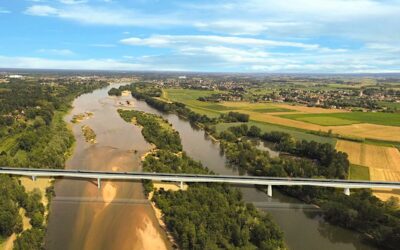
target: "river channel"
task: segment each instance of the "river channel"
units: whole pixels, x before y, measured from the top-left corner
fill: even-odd
[[[141,182],[107,181],[102,181],[100,190],[95,182],[67,179],[69,180],[57,180],[55,184],[56,196],[51,204],[46,244],[46,249],[64,250],[91,249],[95,250],[128,249],[167,249],[171,248],[164,231],[159,225],[152,208],[144,196]],[[69,124],[73,115],[91,111],[94,116],[77,124],[71,124],[76,143],[73,154],[66,164],[66,169],[79,169],[111,171],[141,171],[140,157],[152,147],[145,141],[139,128],[123,121],[117,112],[119,100],[109,97],[107,93],[110,86],[79,97],[73,102],[73,108],[70,114],[65,119]],[[89,125],[97,135],[97,144],[86,143],[81,130],[81,125]]]
[[[159,225],[151,206],[144,201],[141,183],[106,181],[98,188],[95,182],[67,179],[69,180],[57,180],[55,186],[56,196],[51,205],[46,245],[46,249],[167,249],[171,248],[164,231]],[[110,86],[79,97],[74,101],[72,113],[65,118],[68,123],[73,115],[85,112],[93,112],[93,117],[71,126],[77,142],[73,153],[65,168],[116,171],[141,171],[140,156],[152,148],[141,136],[139,128],[125,122],[118,115],[117,108],[128,101],[134,105],[130,108],[160,115],[167,119],[179,133],[182,139],[183,148],[190,157],[201,162],[212,171],[219,174],[239,175],[238,170],[227,166],[225,158],[220,152],[218,143],[213,142],[203,131],[193,127],[190,123],[174,114],[164,114],[152,108],[142,101],[126,96],[116,98],[106,96]],[[287,246],[291,249],[302,249],[306,250],[319,249],[331,250],[374,249],[364,244],[357,233],[328,224],[323,219],[318,209],[274,190],[272,199],[264,193],[252,187],[240,187],[245,201],[254,203],[259,209],[268,212],[284,233]],[[85,142],[81,130],[82,125],[89,125],[97,135],[97,143],[93,145]]]
[[[375,249],[370,246],[363,243],[359,234],[349,230],[334,226],[324,221],[319,210],[315,207],[283,194],[274,189],[272,199],[264,193],[252,187],[240,187],[245,201],[254,203],[260,209],[269,213],[285,234],[285,241],[289,249],[312,250],[334,250]],[[204,131],[193,126],[187,121],[174,114],[165,114],[151,107],[144,102],[134,99],[134,105],[135,109],[160,115],[167,119],[179,133],[182,140],[183,148],[189,156],[198,161],[216,173],[230,175],[239,175],[239,171],[226,165],[226,160],[223,154],[220,153],[219,144],[215,142],[204,133]],[[257,147],[269,151],[272,157],[277,153],[266,148],[263,144]]]

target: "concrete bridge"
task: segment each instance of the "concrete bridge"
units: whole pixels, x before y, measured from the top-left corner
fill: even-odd
[[[346,195],[350,195],[350,189],[371,188],[400,189],[400,182],[372,181],[358,181],[350,180],[328,179],[294,178],[267,177],[247,176],[208,175],[184,174],[137,172],[111,172],[101,171],[79,170],[36,169],[30,168],[18,168],[0,167],[0,174],[4,174],[20,176],[30,176],[34,180],[38,177],[49,177],[56,178],[60,177],[69,178],[73,178],[92,179],[97,180],[97,187],[101,188],[101,180],[146,180],[176,182],[179,183],[182,189],[184,183],[225,183],[245,185],[260,185],[268,187],[267,194],[272,197],[272,186],[309,186],[322,187],[343,188]]]

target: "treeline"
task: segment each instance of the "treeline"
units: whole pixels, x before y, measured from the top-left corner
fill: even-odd
[[[178,152],[182,150],[181,140],[178,132],[172,129],[171,125],[160,117],[155,115],[139,111],[131,110],[125,110],[119,109],[118,111],[120,115],[126,122],[131,122],[133,118],[139,125],[143,126],[142,134],[147,141],[156,145],[157,148],[162,149],[169,150],[173,152]]]
[[[260,213],[252,205],[243,203],[239,190],[224,185],[216,184],[209,185],[190,185],[187,191],[154,191],[153,200],[163,212],[163,218],[168,228],[182,249],[215,249],[219,248],[230,249],[284,249],[283,237],[281,232],[268,216]],[[202,174],[211,173],[199,163],[193,160],[184,153],[174,151],[168,148],[175,148],[175,142],[170,146],[159,149],[147,156],[143,162],[143,170],[150,172],[187,173]],[[166,122],[161,117],[139,112],[136,115],[137,122],[143,126],[143,130],[148,129],[145,138],[158,138],[162,133],[156,130],[164,128]],[[127,121],[132,121],[131,113],[120,111],[121,116]],[[147,192],[152,191],[152,184],[147,182],[145,188]],[[171,134],[177,134],[172,128],[164,130]],[[156,122],[161,124],[157,127],[152,124]],[[146,121],[138,121],[144,117]]]
[[[0,86],[7,91],[0,91],[0,116],[3,124],[0,128],[0,165],[19,167],[52,168],[62,168],[67,157],[66,153],[73,143],[74,139],[63,120],[63,116],[69,108],[72,100],[76,97],[82,94],[107,85],[105,82],[81,83],[71,83],[47,85],[41,84],[37,81],[19,80]]]
[[[227,114],[223,114],[221,115],[221,119],[225,122],[248,122],[249,120],[249,116],[250,115],[241,113],[237,112],[234,112],[232,111]]]
[[[249,122],[249,115],[236,112],[230,112],[227,114],[221,114],[219,118],[211,118],[205,115],[197,114],[199,113],[194,112],[183,103],[175,102],[165,102],[153,97],[160,97],[162,94],[162,90],[153,86],[149,84],[140,83],[137,83],[126,86],[121,86],[119,89],[120,91],[125,90],[131,90],[132,96],[140,100],[144,100],[148,105],[160,111],[168,113],[175,113],[184,118],[188,119],[192,123],[199,123],[208,125],[212,124],[216,124],[218,122]]]
[[[121,96],[122,94],[122,90],[118,88],[119,89],[115,88],[111,88],[108,92],[108,95],[117,96]]]
[[[154,97],[158,97],[158,92],[156,92],[150,88],[150,91],[145,88],[138,88],[135,84],[131,84],[131,90],[132,96],[140,100],[144,100],[147,104],[163,112],[170,113],[175,113],[187,119],[192,123],[213,124],[217,123],[215,118],[210,118],[205,115],[201,115],[192,111],[188,108],[183,103],[171,102],[172,103],[162,101],[154,98]],[[161,92],[160,95],[161,97]]]
[[[276,131],[261,133],[261,129],[255,126],[248,127],[246,124],[231,127],[226,130],[215,136],[230,142],[234,142],[244,136],[254,137],[257,138],[275,143],[275,148],[280,151],[285,152],[298,157],[305,157],[317,161],[319,167],[317,173],[319,175],[328,178],[346,179],[348,174],[349,162],[346,154],[342,152],[339,152],[331,145],[327,143],[320,143],[313,141],[308,141],[304,140],[298,141],[293,138],[290,134]]]
[[[218,134],[212,124],[204,122],[204,127],[216,137],[221,139],[221,149],[226,155],[229,162],[253,175],[266,176],[323,178],[347,178],[349,165],[346,153],[337,152],[331,145],[305,141],[297,141],[290,134],[279,132],[262,133],[258,127],[252,125],[249,129],[246,125],[231,128]],[[346,196],[339,190],[327,188],[299,187],[289,187],[281,189],[289,194],[302,200],[320,205],[326,220],[334,224],[361,232],[374,244],[381,248],[390,249],[397,249],[400,241],[399,226],[399,220],[400,214],[397,202],[391,200],[384,202],[374,197],[369,190],[353,190],[350,197]],[[245,136],[258,138],[275,143],[276,149],[289,154],[276,158],[270,158],[267,152],[256,149],[252,144],[246,141]],[[169,112],[177,112],[173,109],[164,108],[166,103],[142,94],[136,94],[132,91],[133,96],[139,99],[143,99],[150,105],[159,110]],[[366,222],[371,218],[371,223]],[[217,118],[214,123],[218,122]]]
[[[106,82],[90,82],[84,83],[71,81],[60,84],[43,84],[35,80],[25,80],[15,79],[0,85],[0,166],[47,168],[63,168],[68,155],[69,150],[74,142],[74,138],[63,119],[73,99],[80,95],[108,85]],[[0,238],[8,237],[13,233],[17,233],[17,238],[14,243],[14,249],[43,249],[43,242],[45,234],[45,208],[41,202],[42,198],[40,192],[35,191],[27,194],[17,179],[2,175],[0,179]],[[24,208],[26,216],[30,218],[31,229],[22,232],[22,219],[19,213],[20,208]]]
[[[17,234],[17,238],[14,243],[14,249],[34,249],[42,249],[45,232],[44,223],[44,216],[45,208],[41,202],[42,197],[38,190],[34,190],[30,193],[26,193],[24,187],[14,178],[4,175],[0,175],[0,201],[0,238],[10,237],[13,233]],[[31,229],[23,231],[23,225],[22,218],[19,212],[22,207],[25,211],[25,214],[30,220]]]
[[[271,132],[263,133],[257,128],[251,126],[249,130],[246,124],[229,128],[228,131],[224,131],[219,134],[219,138],[222,139],[220,146],[230,164],[237,166],[253,175],[262,176],[293,177],[322,178],[343,179],[347,178],[349,164],[346,153],[338,152],[329,144],[324,144],[311,141],[296,141],[291,135],[281,132]],[[396,249],[400,242],[400,212],[397,201],[392,199],[386,202],[381,201],[368,190],[353,190],[350,197],[346,196],[339,190],[328,188],[300,187],[286,187],[281,188],[284,192],[308,202],[320,205],[325,219],[331,223],[355,230],[367,235],[366,239],[381,248],[390,249]],[[253,144],[246,140],[245,136],[252,136],[275,143],[276,148],[291,155],[277,158],[271,158],[267,152],[257,149]]]

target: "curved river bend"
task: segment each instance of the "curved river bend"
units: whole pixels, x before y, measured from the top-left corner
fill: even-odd
[[[171,248],[164,232],[160,227],[150,205],[144,202],[141,182],[102,182],[102,188],[98,190],[96,184],[87,181],[71,180],[58,180],[55,185],[56,197],[52,203],[45,248],[52,249],[165,249]],[[173,114],[163,114],[144,103],[129,96],[114,98],[106,96],[111,86],[79,97],[74,101],[72,113],[65,118],[69,122],[73,114],[79,114],[87,111],[95,113],[93,117],[73,126],[73,132],[77,140],[73,155],[67,163],[68,169],[82,169],[116,171],[140,171],[140,157],[152,147],[143,139],[139,128],[125,122],[120,118],[117,112],[118,105],[127,101],[134,104],[134,109],[161,115],[168,120],[180,134],[184,150],[193,158],[217,173],[238,175],[238,171],[226,166],[225,157],[220,154],[219,145],[207,137],[202,130],[192,127],[190,123]],[[284,232],[287,245],[291,249],[327,249],[349,250],[356,249],[374,249],[362,243],[358,234],[326,223],[322,218],[318,210],[293,198],[284,195],[275,190],[272,198],[252,187],[241,187],[245,201],[254,202],[257,207],[268,212]],[[80,129],[83,124],[90,126],[97,135],[98,144],[92,145],[85,142]]]

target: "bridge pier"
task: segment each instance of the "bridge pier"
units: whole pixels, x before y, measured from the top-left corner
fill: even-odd
[[[98,189],[101,189],[101,180],[99,177],[97,180],[97,185]]]
[[[36,181],[36,176],[32,176],[32,181]]]
[[[344,194],[348,196],[350,196],[350,188],[345,188],[344,190]]]
[[[268,185],[267,194],[269,197],[272,197],[272,185]]]
[[[183,187],[183,181],[181,181],[179,186],[181,191],[182,190],[183,190],[184,185]]]

